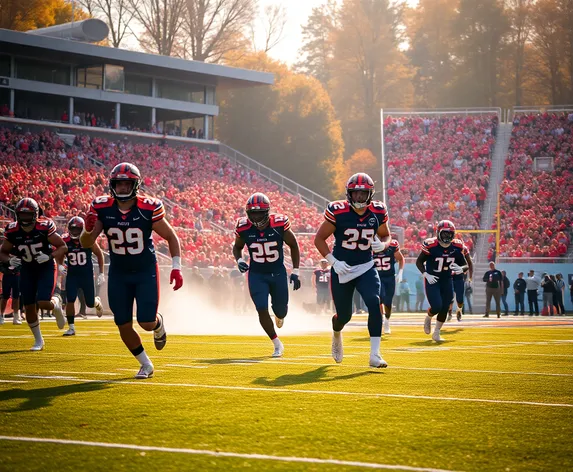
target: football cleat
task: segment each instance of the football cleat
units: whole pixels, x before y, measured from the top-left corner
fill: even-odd
[[[154,368],[152,364],[145,364],[147,365],[142,365],[140,369],[136,375],[135,376],[136,379],[145,379],[152,378],[154,373]]]
[[[431,324],[432,318],[428,315],[427,314],[424,320],[424,331],[427,335],[431,334]]]
[[[101,318],[103,314],[103,305],[102,305],[100,297],[95,297],[95,305],[96,313],[99,318]]]
[[[461,322],[462,318],[462,309],[460,308],[458,308],[456,312],[457,321],[460,322]]]
[[[55,295],[51,300],[54,306],[52,311],[56,319],[58,329],[63,329],[66,324],[66,319],[63,313],[61,303],[61,299],[59,295]]]
[[[273,358],[278,358],[283,356],[284,350],[284,345],[279,341],[280,345],[276,346],[272,355]]]
[[[338,336],[336,336],[333,332],[332,343],[332,356],[334,360],[338,363],[341,363],[343,359],[343,349],[342,334],[340,331]]]
[[[384,318],[383,325],[383,333],[386,334],[391,334],[391,330],[389,320],[390,319]]]
[[[452,319],[452,314],[450,311],[447,316],[447,322],[451,321]]]
[[[67,337],[70,336],[75,336],[76,333],[74,328],[71,327],[62,335]]]
[[[369,363],[370,367],[377,368],[386,368],[388,365],[386,361],[381,357],[380,353],[378,353],[372,354],[371,352]]]
[[[40,343],[37,343],[33,345],[30,349],[30,351],[40,351],[44,349],[44,340],[42,339]]]
[[[432,339],[436,342],[440,343],[446,341],[440,335],[440,331],[436,331],[436,329],[432,335]]]
[[[15,313],[17,312],[13,313],[13,324],[16,325],[21,325],[22,323],[19,313]]]
[[[284,323],[284,318],[280,318],[276,316],[275,317],[275,323],[277,328],[281,329]]]
[[[161,319],[161,324],[160,328],[156,331],[154,331],[154,343],[157,350],[162,350],[165,346],[167,337],[165,328],[164,324],[164,320],[163,316],[159,313],[157,314]]]

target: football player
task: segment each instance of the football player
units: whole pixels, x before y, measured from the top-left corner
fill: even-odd
[[[320,267],[314,271],[312,281],[313,287],[316,291],[318,309],[323,313],[329,309],[330,301],[331,297],[330,292],[330,280],[331,276],[330,269],[328,266],[328,262],[325,258],[320,261]]]
[[[83,248],[78,240],[85,226],[83,218],[74,215],[68,222],[68,233],[62,237],[68,248],[67,256],[67,267],[61,264],[59,270],[65,277],[65,284],[63,288],[66,294],[66,316],[69,328],[63,336],[75,336],[75,302],[78,297],[78,290],[82,289],[87,307],[95,307],[98,318],[103,315],[103,307],[100,298],[95,296],[94,277],[94,272],[92,258],[92,252],[96,256],[99,268],[98,282],[99,286],[105,281],[104,268],[104,256],[96,241],[91,248]]]
[[[332,355],[337,364],[343,361],[343,353],[342,330],[352,317],[353,294],[355,289],[360,293],[368,309],[368,327],[371,345],[369,366],[377,368],[388,366],[380,354],[380,346],[382,326],[382,318],[380,306],[380,280],[373,261],[373,251],[380,252],[386,250],[390,242],[390,235],[387,210],[384,203],[372,200],[375,190],[373,181],[366,173],[357,173],[350,177],[346,185],[346,200],[330,202],[325,211],[325,219],[315,236],[314,244],[332,267],[331,274],[331,289],[336,312],[332,319],[333,334],[332,339]],[[334,234],[335,241],[334,249],[331,254],[327,239]]]
[[[270,199],[262,193],[255,193],[249,197],[246,203],[246,211],[247,217],[240,218],[236,224],[233,254],[237,262],[239,271],[243,273],[248,272],[248,284],[250,295],[258,314],[260,324],[273,343],[274,347],[273,357],[281,357],[284,352],[284,347],[275,331],[268,307],[269,294],[275,319],[276,327],[281,329],[288,311],[288,305],[289,297],[287,271],[284,265],[284,255],[283,246],[285,242],[290,249],[293,268],[289,278],[294,290],[298,290],[301,286],[299,275],[300,253],[298,243],[294,234],[290,228],[291,224],[287,216],[270,212]],[[246,245],[248,250],[250,259],[250,265],[245,261],[242,252]]]
[[[453,274],[453,280],[454,298],[450,304],[448,314],[447,321],[452,320],[452,311],[454,302],[458,303],[457,304],[456,317],[458,322],[461,322],[464,305],[465,283],[465,278],[466,273],[460,274]],[[473,262],[467,248],[464,243],[463,252],[465,262],[468,267],[467,275],[469,276],[468,282],[471,285],[473,277]],[[458,234],[458,240],[462,241]]]
[[[102,230],[108,239],[110,254],[110,264],[108,276],[108,301],[123,342],[139,362],[141,367],[135,378],[144,380],[153,376],[154,368],[142,345],[141,337],[133,328],[133,305],[135,300],[137,307],[136,317],[139,325],[146,331],[153,331],[155,347],[159,350],[164,348],[167,338],[162,315],[157,312],[159,300],[159,280],[156,254],[152,238],[152,231],[167,240],[172,260],[172,269],[169,283],[175,283],[174,290],[178,290],[182,285],[180,245],[177,235],[165,218],[165,211],[162,201],[139,194],[141,179],[140,171],[135,165],[128,163],[120,163],[111,170],[109,182],[110,196],[106,195],[95,198],[90,208],[80,240],[81,244],[84,248],[92,248]]]
[[[20,317],[20,290],[19,286],[20,272],[20,267],[14,267],[9,264],[11,263],[3,263],[0,268],[3,274],[2,281],[2,294],[0,302],[0,325],[4,323],[4,314],[7,307],[8,300],[12,298],[13,325],[18,325],[22,324]],[[0,247],[4,241],[4,228],[0,228]]]
[[[387,248],[383,251],[374,253],[374,262],[381,282],[380,291],[381,309],[384,315],[383,326],[383,330],[384,334],[391,334],[391,330],[389,321],[391,316],[392,308],[392,301],[394,297],[396,289],[396,284],[400,284],[402,280],[405,260],[400,250],[400,246],[398,240],[392,239]],[[397,277],[395,273],[395,263],[399,263],[399,268]]]
[[[419,271],[423,274],[427,299],[430,305],[424,323],[424,333],[431,334],[431,321],[433,316],[438,315],[432,339],[437,342],[445,341],[440,335],[440,330],[446,319],[450,303],[453,297],[453,287],[452,276],[462,274],[468,270],[464,253],[465,247],[461,240],[454,239],[455,233],[455,226],[450,220],[443,220],[438,223],[436,230],[436,237],[428,238],[423,242],[421,252],[417,258],[416,265]]]
[[[61,263],[67,250],[65,243],[56,231],[56,227],[53,221],[40,216],[41,211],[37,202],[31,198],[22,198],[15,207],[16,221],[7,225],[5,232],[5,239],[0,250],[0,262],[8,262],[14,268],[20,267],[20,279],[21,301],[24,306],[27,322],[34,336],[35,341],[31,351],[40,351],[44,349],[44,342],[40,329],[37,310],[40,309],[53,312],[59,329],[64,329],[65,321],[59,297],[53,295],[56,283],[57,269],[56,261]]]

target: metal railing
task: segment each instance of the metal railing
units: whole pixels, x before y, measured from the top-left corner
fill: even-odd
[[[502,109],[499,107],[472,107],[470,108],[438,108],[432,109],[428,108],[412,109],[403,109],[395,108],[397,109],[383,108],[383,115],[438,115],[443,114],[466,115],[473,115],[477,114],[482,115],[495,113],[501,121],[502,117]]]
[[[281,190],[298,195],[306,202],[322,210],[328,205],[329,200],[324,197],[292,180],[240,152],[220,142],[219,147],[219,153],[225,156],[235,163],[243,166],[250,170],[253,170],[263,177],[279,186]]]

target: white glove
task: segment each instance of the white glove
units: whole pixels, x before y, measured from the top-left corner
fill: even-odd
[[[382,242],[377,236],[375,236],[372,242],[371,246],[373,251],[377,253],[383,251],[387,248],[387,244]]]
[[[105,275],[104,273],[100,273],[97,278],[97,285],[100,286],[104,284],[105,282]]]
[[[60,274],[64,276],[67,275],[67,268],[63,265],[59,265],[58,268]]]
[[[397,277],[397,282],[398,284],[402,282],[403,278],[403,269],[399,269]]]
[[[41,252],[39,252],[35,257],[36,262],[40,264],[44,263],[50,260],[50,257],[47,255]]]
[[[20,267],[22,263],[21,259],[16,256],[11,256],[9,262],[10,266],[14,268]]]
[[[455,263],[451,263],[449,267],[453,274],[455,275],[459,275],[463,273],[463,268],[454,262]]]
[[[429,274],[426,272],[424,272],[423,275],[429,284],[434,284],[438,281],[439,277]]]
[[[351,266],[349,266],[346,262],[337,260],[336,261],[333,265],[333,268],[335,272],[339,275],[344,275],[350,272],[351,270]]]

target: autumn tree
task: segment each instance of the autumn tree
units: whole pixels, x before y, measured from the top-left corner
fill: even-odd
[[[230,65],[262,71],[272,72],[275,76],[274,86],[228,90],[220,94],[221,114],[217,122],[219,139],[277,171],[325,196],[332,196],[335,181],[341,178],[344,145],[342,140],[340,124],[337,120],[328,94],[316,79],[292,72],[283,64],[271,60],[263,53],[238,55],[230,61]]]
[[[70,22],[72,18],[72,5],[64,0],[0,0],[0,28],[21,31],[25,31],[52,26],[63,23]],[[75,20],[85,19],[87,15],[84,11],[79,8],[75,8]]]

